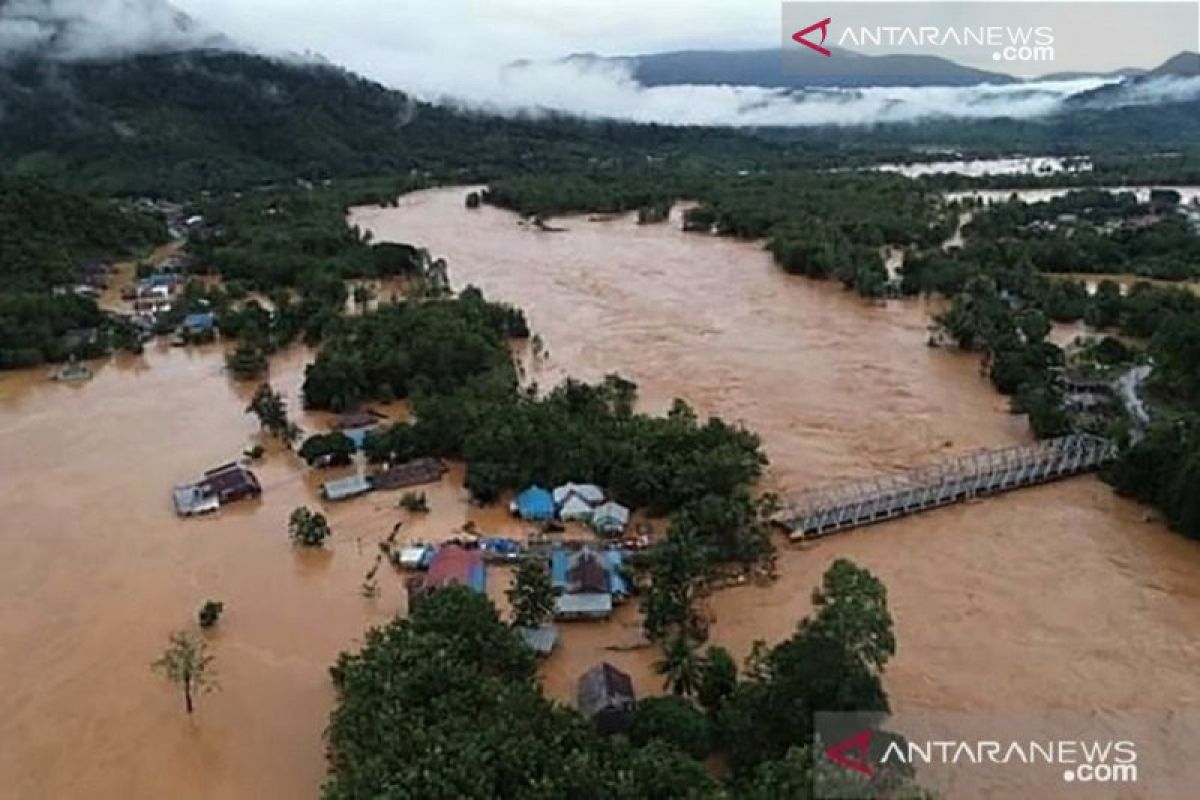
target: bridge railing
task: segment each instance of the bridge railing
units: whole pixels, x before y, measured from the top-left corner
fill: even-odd
[[[978,451],[897,474],[870,477],[807,491],[793,497],[776,519],[790,530],[793,538],[809,538],[971,499],[1033,485],[1097,469],[1116,455],[1116,447],[1110,440],[1087,434],[1076,434],[1033,444]]]

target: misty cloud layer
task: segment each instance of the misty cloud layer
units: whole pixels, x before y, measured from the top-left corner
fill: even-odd
[[[0,0],[0,58],[10,58],[35,53],[54,59],[83,59],[216,46],[224,42],[223,37],[197,23],[181,12],[160,0]]]
[[[679,86],[644,88],[631,78],[627,68],[615,62],[555,61],[558,55],[590,44],[603,53],[653,49],[656,29],[664,46],[679,43],[680,32],[658,5],[619,0],[601,14],[593,0],[563,0],[553,9],[524,0],[440,0],[436,3],[353,0],[322,4],[269,0],[178,0],[191,17],[162,0],[0,0],[0,56],[33,52],[69,59],[233,45],[216,31],[226,32],[264,53],[320,52],[332,62],[419,97],[502,113],[556,111],[642,122],[727,126],[844,125],[941,119],[1031,118],[1056,113],[1067,96],[1104,85],[1105,79],[1087,79],[992,86],[793,91],[731,86]],[[778,26],[777,7],[765,21],[762,6],[718,3],[688,26],[687,33],[716,48],[744,45],[746,38]],[[1107,101],[1120,106],[1200,97],[1200,79],[1164,79],[1121,91]],[[525,56],[536,60],[520,68],[503,66]],[[724,38],[716,32],[722,26],[733,30],[742,16],[745,24]],[[630,24],[616,24],[622,13],[628,15]]]

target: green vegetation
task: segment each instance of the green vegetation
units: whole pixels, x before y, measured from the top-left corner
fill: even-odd
[[[548,568],[543,559],[529,558],[521,561],[518,565],[513,578],[513,585],[505,592],[512,609],[513,625],[523,627],[538,627],[552,620],[555,608],[555,594]]]
[[[300,507],[293,510],[289,518],[288,530],[291,540],[297,545],[308,548],[320,548],[331,535],[331,530],[327,520],[324,515],[318,512],[314,512],[305,507]]]
[[[314,435],[305,440],[298,452],[299,456],[311,467],[326,467],[345,466],[351,463],[356,449],[353,441],[342,432],[336,431],[326,434],[320,434]]]
[[[641,700],[629,737],[602,738],[574,711],[546,699],[537,687],[532,655],[487,599],[458,586],[436,592],[409,616],[369,632],[361,652],[342,655],[331,671],[339,699],[328,728],[331,774],[323,793],[329,799],[387,795],[390,787],[403,786],[407,795],[491,798],[594,797],[813,797],[813,770],[826,770],[829,780],[847,780],[809,751],[813,709],[887,710],[880,674],[895,648],[885,590],[875,577],[847,561],[837,561],[824,576],[818,613],[802,622],[794,635],[774,648],[758,648],[740,684],[725,652],[713,649],[705,661],[717,664],[720,710],[707,716],[682,695]],[[697,760],[714,751],[728,758],[734,772],[723,783],[709,774]],[[897,776],[894,797],[921,796],[909,780]],[[798,789],[795,794],[771,794],[783,785]]]
[[[276,438],[289,447],[303,434],[300,428],[289,420],[286,400],[267,383],[259,385],[245,412],[255,414],[263,431]]]
[[[69,356],[90,357],[102,355],[118,342],[118,326],[106,318],[91,298],[76,296],[71,289],[83,279],[82,265],[89,260],[128,256],[139,249],[166,241],[166,231],[159,220],[123,210],[113,203],[55,189],[34,181],[0,177],[0,369],[10,369],[66,360]]]
[[[198,613],[198,622],[201,628],[207,629],[214,627],[219,620],[224,610],[224,604],[219,601],[207,600],[202,606]]]
[[[413,513],[428,513],[430,509],[427,496],[424,492],[406,492],[400,497],[399,506],[403,509]]]
[[[185,630],[170,634],[169,645],[160,658],[153,662],[152,669],[181,688],[184,696],[186,710],[189,715],[194,712],[194,698],[197,694],[211,692],[217,688],[214,671],[212,666],[213,656],[209,653],[206,641],[197,634]]]

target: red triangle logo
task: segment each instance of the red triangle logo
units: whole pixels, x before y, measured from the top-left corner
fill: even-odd
[[[827,18],[793,34],[792,39],[797,42],[827,57],[831,56],[831,51],[821,46],[825,42],[827,35],[827,28],[831,21],[831,18]],[[820,43],[813,43],[803,37],[819,29],[821,33]]]
[[[859,772],[869,777],[874,776],[875,770],[869,761],[869,747],[874,734],[873,730],[867,729],[849,738],[826,749],[826,754],[831,760],[840,765]]]

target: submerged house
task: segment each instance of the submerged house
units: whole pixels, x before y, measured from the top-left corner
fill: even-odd
[[[425,484],[439,482],[448,469],[444,462],[433,458],[421,458],[394,466],[371,477],[372,486],[378,490],[392,490]]]
[[[234,462],[208,471],[199,480],[192,483],[176,486],[173,491],[173,498],[177,514],[181,516],[191,516],[213,512],[223,505],[250,497],[255,497],[261,494],[261,487],[255,475]]]
[[[628,595],[628,585],[616,569],[620,563],[620,553],[614,553],[617,557],[615,561],[610,560],[608,553],[602,553],[586,547],[572,554],[558,546],[551,552],[551,582],[558,595],[555,602],[555,618],[563,621],[604,619],[610,616],[615,603],[625,599]]]
[[[331,501],[344,501],[371,492],[374,488],[371,481],[367,476],[356,475],[341,479],[326,482],[321,486],[321,491],[324,498]]]
[[[424,598],[440,589],[455,585],[465,586],[481,594],[486,592],[486,569],[479,550],[469,550],[457,544],[448,544],[440,547],[431,559],[426,573],[410,579],[407,585],[409,608],[413,608]]]
[[[533,485],[520,493],[514,502],[513,507],[516,514],[526,521],[548,521],[554,519],[555,509],[554,499],[551,492],[537,485]]]
[[[631,677],[607,662],[603,662],[587,672],[580,678],[577,691],[577,703],[579,711],[590,720],[599,732],[606,735],[627,731],[631,727],[636,706],[636,698]]]

